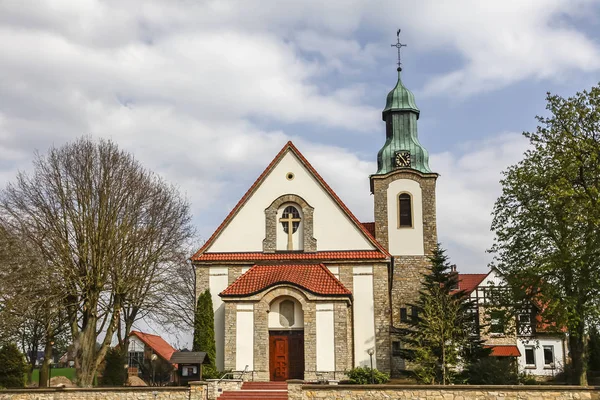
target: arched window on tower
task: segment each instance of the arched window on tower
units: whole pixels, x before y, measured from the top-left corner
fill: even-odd
[[[410,194],[406,193],[401,193],[398,197],[399,224],[399,228],[413,227],[412,214],[412,199]]]

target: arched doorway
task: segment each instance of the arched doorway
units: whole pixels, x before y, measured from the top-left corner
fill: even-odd
[[[269,362],[270,380],[275,381],[284,381],[290,379],[303,379],[304,375],[304,322],[302,305],[296,299],[286,296],[276,298],[270,305],[268,318],[269,336]]]

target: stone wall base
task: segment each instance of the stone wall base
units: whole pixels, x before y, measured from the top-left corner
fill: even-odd
[[[288,381],[288,399],[293,400],[320,399],[330,399],[359,400],[371,398],[375,399],[406,400],[412,399],[427,400],[463,400],[496,399],[511,400],[524,399],[565,400],[569,399],[590,400],[600,400],[600,387],[548,386],[478,386],[472,385],[436,386],[416,385],[412,386],[386,385],[307,385],[297,381]]]

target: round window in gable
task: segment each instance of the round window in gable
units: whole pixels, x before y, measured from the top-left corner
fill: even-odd
[[[286,179],[291,181],[292,180],[293,180],[295,176],[292,172],[288,172],[286,175]]]

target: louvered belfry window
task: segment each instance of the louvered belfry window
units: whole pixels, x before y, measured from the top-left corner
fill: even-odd
[[[410,194],[406,193],[401,193],[398,198],[399,204],[399,227],[413,227],[412,218],[412,203]]]
[[[293,206],[287,206],[284,210],[282,216],[282,220],[287,220],[291,218],[298,221],[292,221],[292,233],[294,233],[298,230],[300,223],[300,214],[298,210]],[[288,233],[289,227],[288,222],[281,221],[285,233]]]

